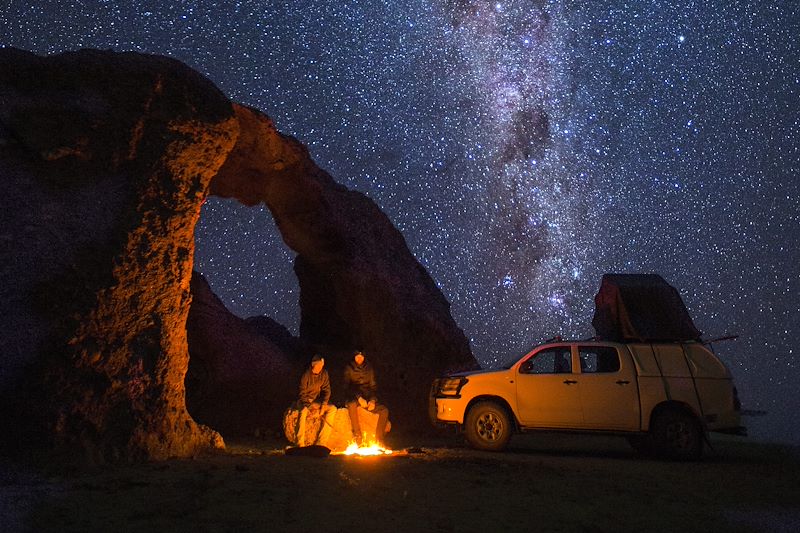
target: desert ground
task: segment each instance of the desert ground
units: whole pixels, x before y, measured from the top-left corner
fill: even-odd
[[[287,456],[283,451],[287,443],[278,436],[229,442],[225,453],[180,460],[75,471],[47,468],[34,469],[4,459],[0,465],[0,528],[4,531],[232,531],[319,532],[423,531],[427,532],[506,531],[800,531],[800,449],[730,437],[712,437],[712,448],[701,462],[684,463],[647,459],[633,453],[622,438],[545,434],[515,436],[507,452],[491,453],[472,450],[456,435],[417,437],[391,435],[388,443],[395,450],[391,456],[373,457],[331,456],[324,458]]]

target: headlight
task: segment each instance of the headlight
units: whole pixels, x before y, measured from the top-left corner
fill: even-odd
[[[468,381],[466,377],[446,377],[438,379],[437,396],[442,397],[458,397],[462,388]]]

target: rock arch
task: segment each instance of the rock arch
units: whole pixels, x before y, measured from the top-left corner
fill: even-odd
[[[269,209],[286,244],[296,252],[295,270],[300,285],[301,339],[330,358],[334,380],[352,349],[358,348],[368,354],[379,370],[381,391],[396,417],[406,425],[418,429],[429,424],[426,415],[427,395],[432,378],[445,370],[475,365],[465,337],[450,315],[449,305],[429,275],[410,253],[402,236],[375,204],[364,195],[341,186],[313,163],[306,148],[293,138],[280,134],[270,119],[256,110],[233,104],[241,132],[236,145],[211,183],[210,194],[237,199],[245,205],[265,204]]]
[[[210,82],[181,63],[164,57],[87,50],[42,58],[16,49],[1,49],[0,58],[0,171],[10,191],[3,199],[3,240],[15,244],[13,256],[4,250],[1,282],[8,294],[3,300],[3,353],[10,354],[0,376],[6,443],[23,447],[30,438],[44,446],[79,451],[96,461],[164,458],[189,455],[223,443],[215,431],[195,423],[186,411],[183,379],[188,363],[185,321],[189,312],[194,227],[206,193],[235,198],[248,206],[263,201],[271,211],[286,243],[298,253],[295,269],[301,288],[301,338],[337,358],[355,346],[368,352],[382,372],[382,387],[396,415],[411,425],[423,425],[429,379],[448,368],[475,366],[465,337],[452,320],[445,298],[408,250],[402,237],[371,200],[338,184],[312,162],[307,150],[297,141],[278,133],[266,115],[232,103]]]

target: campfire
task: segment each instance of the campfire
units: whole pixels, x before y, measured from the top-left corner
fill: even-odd
[[[325,449],[329,450],[328,454],[333,455],[368,456],[382,456],[404,454],[399,451],[394,451],[382,445],[376,434],[376,424],[380,416],[365,409],[358,409],[362,432],[360,446],[353,432],[347,409],[338,409],[331,426],[328,430],[328,436],[323,440]],[[319,415],[319,409],[311,411],[307,423],[304,444],[315,443],[322,432],[322,424],[326,423]],[[288,441],[293,444],[299,444],[296,432],[298,426],[299,410],[290,408],[284,413],[284,432]],[[385,432],[391,431],[391,423],[386,421]],[[302,455],[305,453],[296,453]]]
[[[391,455],[394,451],[382,447],[377,443],[370,443],[360,446],[356,442],[351,442],[348,446],[345,451],[337,453],[343,455],[375,456],[386,455]]]

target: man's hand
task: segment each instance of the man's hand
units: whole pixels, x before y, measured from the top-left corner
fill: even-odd
[[[360,395],[358,398],[358,402],[361,407],[366,409],[368,405],[367,401],[362,397]]]
[[[376,405],[376,401],[375,400],[371,400],[368,402],[367,409],[368,411],[372,411],[375,409]]]

